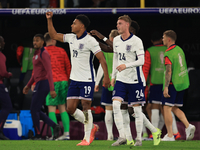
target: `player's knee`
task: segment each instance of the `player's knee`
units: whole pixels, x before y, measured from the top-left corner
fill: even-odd
[[[66,110],[68,114],[73,115],[75,111],[75,109],[67,107]]]
[[[121,102],[114,100],[113,103],[113,111],[120,111]]]
[[[128,109],[128,105],[126,104],[122,104],[121,107],[121,109],[126,109],[124,110]]]
[[[142,110],[141,106],[135,106],[137,107],[133,107],[134,109],[136,119],[140,114],[141,114]]]
[[[83,111],[90,109],[91,109],[91,103],[88,101],[89,102],[85,101],[87,102],[82,102],[82,105]]]
[[[134,112],[133,107],[128,107],[128,111],[130,115],[131,113],[131,115],[135,113]]]
[[[2,111],[3,109],[8,112],[12,111],[12,104],[10,104],[12,103],[8,104],[4,107],[2,107]]]

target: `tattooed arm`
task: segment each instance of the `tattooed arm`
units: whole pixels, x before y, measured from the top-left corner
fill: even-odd
[[[170,96],[168,93],[168,88],[171,80],[172,70],[171,69],[172,65],[168,64],[166,66],[165,80],[165,85],[164,89],[163,94],[165,98],[169,98]]]

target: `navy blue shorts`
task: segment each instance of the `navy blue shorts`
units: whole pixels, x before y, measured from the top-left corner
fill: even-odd
[[[163,104],[162,103],[163,89],[162,91],[163,87],[163,85],[159,85],[161,84],[157,85],[154,85],[150,86],[149,95],[149,100],[148,98],[149,103],[159,104]]]
[[[112,95],[113,91],[110,91],[104,87],[102,89],[101,103],[103,105],[108,106],[112,106]]]
[[[93,98],[94,90],[95,82],[80,82],[72,80],[71,81],[68,91],[67,98],[68,99],[74,99],[89,100],[91,101]]]
[[[163,105],[172,106],[182,107],[183,105],[183,98],[185,90],[181,91],[176,91],[176,90],[173,85],[169,85],[168,92],[170,96],[170,98],[164,98],[166,97],[162,96],[162,103]]]
[[[144,91],[143,83],[131,84],[124,83],[119,81],[116,81],[116,82],[113,92],[113,98],[111,99],[119,99],[123,101],[121,102],[128,102],[129,105],[142,104],[142,106],[145,102]]]

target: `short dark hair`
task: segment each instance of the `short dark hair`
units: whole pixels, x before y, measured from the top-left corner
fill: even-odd
[[[87,29],[87,28],[90,24],[90,20],[89,19],[86,15],[82,14],[78,15],[77,14],[76,19],[77,19],[83,23],[86,29]]]
[[[134,32],[132,33],[136,35],[137,35],[139,31],[140,27],[138,23],[136,21],[132,20],[130,27],[130,31]]]
[[[3,40],[3,38],[0,34],[0,44]]]
[[[45,42],[47,42],[51,40],[51,38],[48,32],[46,34],[45,32],[44,38]]]
[[[33,37],[40,37],[42,41],[43,40],[44,42],[44,36],[41,34],[37,34]]]
[[[161,39],[162,39],[162,33],[158,31],[156,31],[152,33],[151,38],[151,39],[153,42],[158,41]]]
[[[176,32],[172,30],[168,30],[163,33],[163,34],[175,41],[176,41],[177,37],[176,33],[174,33]]]

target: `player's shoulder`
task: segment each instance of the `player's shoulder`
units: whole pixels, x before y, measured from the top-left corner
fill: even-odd
[[[113,43],[120,42],[121,40],[121,35],[119,35],[115,37],[114,36]]]
[[[85,39],[90,41],[91,42],[97,42],[97,40],[92,36],[88,34],[85,36]]]
[[[76,34],[72,33],[68,33],[64,34],[64,37],[73,38],[77,37],[76,36]]]
[[[142,41],[141,38],[140,39],[137,35],[133,35],[131,39],[133,39],[135,41]]]
[[[121,39],[121,35],[116,35],[118,36],[114,37],[114,40],[120,40]]]
[[[88,34],[85,36],[85,38],[84,43],[88,46],[90,47],[90,45],[99,45],[99,44],[96,39],[92,36]]]
[[[50,55],[48,51],[47,51],[45,47],[42,47],[40,50],[40,57],[42,58],[44,56],[49,56],[50,58]]]

